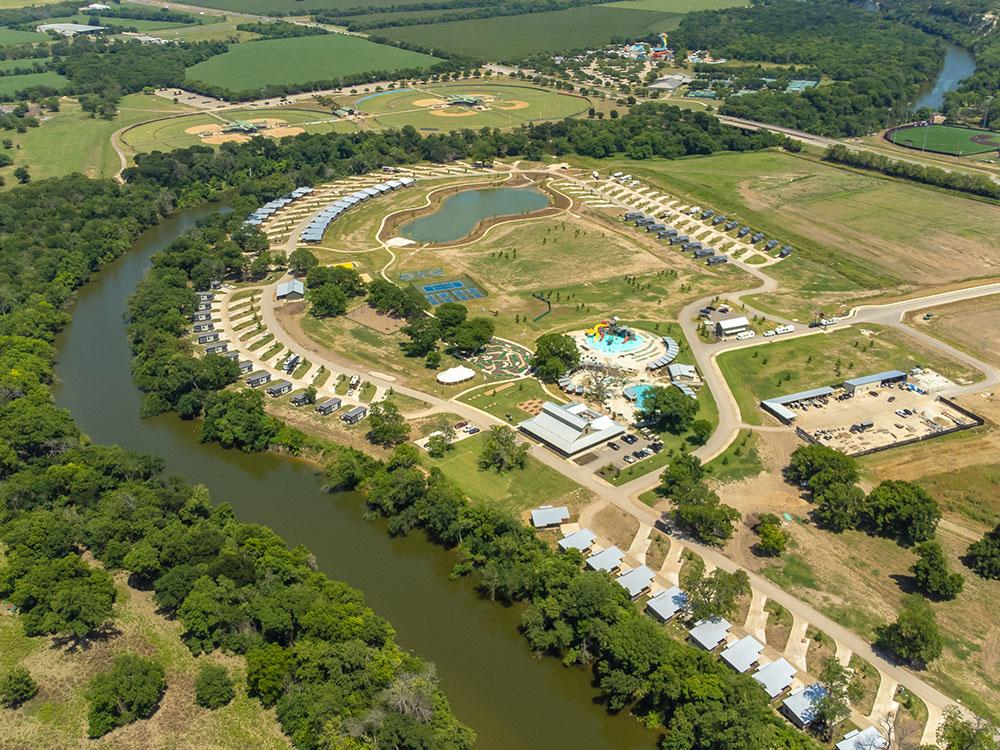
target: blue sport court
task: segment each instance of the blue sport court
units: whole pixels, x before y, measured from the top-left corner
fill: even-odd
[[[482,291],[475,287],[466,285],[461,279],[443,282],[423,285],[419,288],[431,305],[437,305],[450,302],[463,302],[481,298],[486,296]]]

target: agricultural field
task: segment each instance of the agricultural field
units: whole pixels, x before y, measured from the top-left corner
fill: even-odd
[[[187,70],[187,78],[238,92],[259,89],[270,85],[301,84],[319,80],[332,80],[342,76],[375,71],[390,71],[408,68],[424,68],[432,66],[438,60],[430,56],[385,45],[379,45],[361,38],[337,34],[260,41],[232,46],[226,53],[201,62]]]
[[[1000,133],[994,131],[945,125],[930,125],[918,127],[898,129],[887,135],[890,141],[900,146],[950,155],[971,155],[1000,150]]]
[[[616,37],[635,37],[675,28],[683,13],[594,5],[557,11],[381,29],[379,33],[387,37],[453,53],[495,60],[517,60],[532,54],[557,50],[580,49],[606,44]]]
[[[192,25],[199,25],[197,17],[192,17],[191,21],[186,23],[171,21],[122,18],[111,16],[101,16],[98,12],[97,16],[100,20],[99,25],[112,28],[123,27],[135,28],[139,32],[145,32],[162,29],[175,28]],[[67,23],[90,24],[92,16],[84,14],[72,15],[46,19],[38,23]]]
[[[268,15],[285,15],[300,16],[317,10],[357,8],[360,3],[356,0],[297,0],[291,10],[287,0],[207,0],[203,2],[199,0],[198,7],[210,8],[226,11]],[[366,7],[391,7],[398,4],[397,0],[365,0],[360,5]]]
[[[10,99],[14,97],[16,92],[30,87],[43,86],[50,87],[54,89],[61,89],[68,83],[68,79],[53,70],[41,72],[16,75],[0,76],[0,98]]]
[[[204,16],[205,22],[200,24],[185,25],[157,30],[156,36],[166,39],[190,42],[213,41],[228,41],[243,42],[250,41],[260,38],[258,34],[247,31],[237,30],[237,26],[247,21],[243,18],[227,18],[220,16]]]
[[[958,382],[973,382],[981,376],[966,366],[926,350],[920,344],[894,329],[871,325],[863,327],[857,326],[770,343],[766,346],[749,347],[721,354],[717,362],[737,401],[744,421],[753,424],[762,424],[766,421],[758,405],[760,400],[821,386],[839,384],[846,379],[892,369],[908,370],[917,365],[928,367]]]
[[[395,128],[411,125],[419,130],[436,131],[457,128],[477,129],[482,127],[501,128],[518,126],[525,123],[561,119],[575,116],[587,111],[591,102],[585,98],[522,85],[473,83],[433,86],[388,91],[362,96],[353,105],[364,112],[372,115],[372,121],[382,126]],[[447,99],[454,96],[469,96],[482,99],[482,107],[448,106]]]
[[[139,153],[157,150],[168,150],[196,145],[218,145],[224,142],[248,140],[250,136],[240,133],[223,133],[226,124],[237,120],[245,121],[261,127],[257,134],[278,138],[305,133],[321,133],[333,131],[351,132],[356,127],[351,123],[338,121],[326,112],[316,110],[293,108],[227,110],[225,115],[198,113],[140,124],[122,133],[121,140],[134,152]]]
[[[822,305],[831,308],[892,288],[899,291],[994,275],[1000,259],[1000,245],[994,240],[1000,231],[1000,207],[898,180],[853,172],[810,159],[775,151],[739,154],[722,154],[696,159],[634,161],[584,162],[603,170],[626,170],[664,191],[723,212],[795,248],[795,257],[768,270],[782,285],[782,294],[755,297],[747,301],[763,309],[798,315]]]
[[[27,668],[40,685],[39,694],[15,712],[0,707],[0,747],[17,748],[159,747],[203,747],[239,749],[244,747],[285,748],[289,746],[272,712],[263,710],[258,700],[247,697],[241,658],[218,654],[196,658],[180,640],[182,625],[158,614],[150,592],[138,591],[127,586],[124,573],[116,577],[118,600],[114,613],[114,625],[120,630],[111,638],[93,640],[83,649],[53,648],[51,638],[25,636],[20,619],[5,612],[0,613],[0,675],[19,663]],[[87,684],[95,674],[108,668],[113,657],[126,652],[138,653],[158,660],[166,670],[167,690],[153,718],[117,730],[103,741],[88,740],[86,731],[88,706],[85,695]],[[231,704],[211,712],[194,703],[194,682],[201,665],[210,661],[226,665],[238,689]]]
[[[705,10],[715,10],[748,5],[744,0],[623,0],[619,2],[615,2],[602,7],[642,10],[675,13],[687,13]]]
[[[189,111],[185,106],[174,104],[165,99],[139,94],[131,94],[121,100],[117,116],[111,121],[92,117],[83,111],[75,99],[61,98],[59,112],[46,114],[39,127],[28,129],[25,133],[5,132],[1,137],[10,139],[16,148],[6,151],[14,159],[14,163],[0,171],[5,177],[7,188],[17,183],[10,173],[19,166],[24,165],[28,167],[34,180],[79,172],[91,177],[110,177],[116,174],[120,166],[120,161],[111,144],[112,133],[130,124],[174,113]]]
[[[52,39],[49,35],[33,31],[23,31],[7,28],[0,28],[0,47],[27,43],[48,41]],[[16,7],[22,7],[23,3],[19,3]]]

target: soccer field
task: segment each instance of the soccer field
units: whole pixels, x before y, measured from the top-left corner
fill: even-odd
[[[267,86],[293,85],[319,81],[331,81],[343,76],[376,71],[394,71],[404,69],[424,69],[439,61],[428,55],[374,43],[361,38],[339,34],[321,35],[251,42],[234,45],[225,53],[211,58],[189,68],[186,74],[188,79],[221,87],[233,92],[257,90]]]
[[[888,134],[889,140],[895,144],[911,148],[950,155],[974,155],[1000,149],[1000,133],[992,131],[945,125],[929,125],[927,126],[909,127],[898,129]]]
[[[563,94],[528,86],[481,83],[468,84],[434,85],[379,93],[362,97],[354,103],[357,108],[374,116],[374,120],[383,127],[402,127],[408,124],[422,131],[449,130],[459,128],[512,127],[529,122],[561,119],[574,116],[586,111],[591,103],[584,97]],[[458,96],[478,98],[482,103],[477,106],[448,105],[448,98]]]

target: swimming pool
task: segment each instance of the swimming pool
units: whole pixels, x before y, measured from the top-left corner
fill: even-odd
[[[595,350],[603,354],[621,354],[636,350],[644,344],[645,340],[641,335],[635,334],[627,341],[621,336],[613,334],[605,334],[598,339],[596,336],[585,336],[586,343]]]
[[[629,386],[624,389],[624,396],[635,403],[637,407],[641,408],[644,397],[654,386],[647,384],[639,384],[637,385]]]

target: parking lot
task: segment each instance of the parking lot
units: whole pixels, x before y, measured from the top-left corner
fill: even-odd
[[[838,390],[831,396],[810,400],[792,409],[795,414],[795,425],[814,441],[852,455],[941,434],[963,428],[974,427],[978,422],[935,396],[910,390],[904,386],[892,385],[861,392],[851,397]]]
[[[456,435],[450,444],[454,444],[459,442],[481,432],[481,428],[474,424],[463,420],[452,425]],[[417,446],[426,451],[428,442],[433,435],[441,434],[440,431],[435,431],[423,438],[414,441]]]
[[[632,430],[582,457],[576,462],[593,467],[595,471],[610,464],[622,469],[630,465],[635,465],[641,461],[650,458],[662,449],[662,445],[655,434],[649,431]]]

